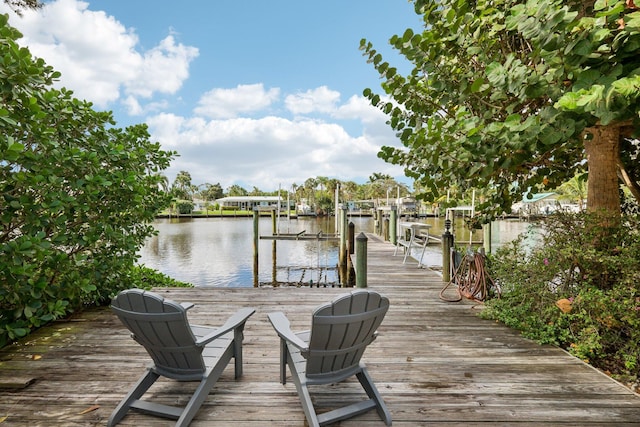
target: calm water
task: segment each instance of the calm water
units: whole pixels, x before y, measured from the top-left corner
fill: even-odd
[[[139,263],[158,270],[176,279],[200,286],[252,287],[254,283],[253,262],[253,218],[199,218],[195,219],[158,219],[154,224],[159,233],[150,239],[141,251]],[[323,241],[276,241],[274,258],[274,241],[260,239],[259,244],[259,264],[258,281],[262,284],[271,284],[276,282],[293,283],[318,283],[330,285],[338,282],[336,269],[338,243]],[[304,230],[308,234],[316,234],[321,231],[326,234],[335,233],[335,218],[301,218],[292,220],[280,219],[278,226],[280,233],[298,233]],[[529,223],[513,220],[495,221],[492,228],[492,244],[494,248],[512,240],[527,229]],[[356,234],[374,231],[374,221],[370,218],[354,218],[348,219],[355,224]],[[425,257],[427,265],[441,265],[440,245],[431,244]],[[460,221],[455,222],[456,244],[462,244],[469,241],[469,234]],[[433,225],[430,232],[439,237],[444,231],[444,219],[428,218],[423,221]],[[259,235],[270,235],[272,231],[272,219],[267,217],[259,219]],[[481,231],[473,235],[473,240],[482,239]]]

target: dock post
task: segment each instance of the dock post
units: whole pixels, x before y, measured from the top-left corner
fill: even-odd
[[[451,220],[447,218],[445,221],[445,231],[442,236],[442,267],[443,282],[449,282],[451,278],[451,250],[454,246],[454,235],[450,232],[451,224]]]
[[[339,227],[340,238],[339,253],[339,275],[340,281],[342,285],[346,286],[347,282],[347,260],[348,256],[347,251],[347,206],[342,206],[340,210]]]
[[[353,222],[349,222],[348,227],[348,246],[349,254],[354,254],[355,246],[354,248],[355,240],[355,225]]]
[[[254,207],[253,212],[253,233],[254,231],[253,239],[254,255],[253,263],[254,283],[254,287],[258,288],[258,262],[259,256],[258,258],[259,238],[259,212],[257,208],[258,207]]]
[[[356,288],[367,288],[367,242],[368,240],[365,234],[362,231],[356,238]]]
[[[353,287],[355,284],[355,280],[356,276],[355,271],[353,264],[353,255],[355,251],[355,226],[353,222],[349,222],[348,227],[347,250],[347,272],[346,287]]]
[[[389,225],[390,242],[394,245],[398,244],[397,243],[397,208],[395,205],[391,207]]]
[[[277,283],[277,239],[272,240],[272,284],[275,286]],[[272,234],[276,236],[279,232],[278,227],[279,218],[279,214],[275,209],[271,211],[272,225]]]
[[[492,224],[490,221],[488,224],[484,224],[483,227],[483,245],[485,252],[485,253],[490,254],[492,249],[491,245],[492,233]]]
[[[375,228],[375,233],[379,236],[383,236],[383,231],[382,220],[383,220],[382,216],[382,212],[380,209],[376,209],[375,212],[375,224],[374,222]]]

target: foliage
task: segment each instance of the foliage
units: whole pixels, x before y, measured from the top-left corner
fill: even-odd
[[[326,214],[332,213],[334,209],[334,200],[327,194],[323,194],[323,195],[316,197],[316,206],[319,212]]]
[[[177,202],[177,207],[179,215],[180,214],[190,214],[193,212],[194,206],[193,202],[189,200],[181,200]]]
[[[158,210],[167,205],[168,197],[160,189],[161,171],[168,166],[173,154],[161,150],[159,144],[150,142],[146,126],[138,125],[124,129],[116,128],[110,113],[94,111],[90,103],[74,99],[70,91],[52,89],[52,82],[61,75],[15,42],[21,35],[9,25],[7,15],[0,15],[0,99],[0,278],[0,345],[26,334],[31,330],[83,306],[107,301],[114,292],[129,285],[130,273],[139,249],[154,230],[150,224]]]
[[[194,187],[192,184],[192,179],[190,173],[186,171],[180,171],[177,175],[175,179],[171,189],[173,196],[179,199],[186,200],[192,200],[192,196],[194,191]]]
[[[233,185],[227,190],[227,194],[229,197],[238,196],[246,196],[248,195],[248,191],[239,185],[235,184],[234,185]]]
[[[213,201],[223,197],[223,190],[220,183],[212,184],[206,183],[198,186],[199,190],[199,195],[203,200],[208,201]]]
[[[4,0],[5,5],[6,4],[15,12],[20,16],[22,15],[22,9],[37,9],[42,8],[43,4],[38,0]]]
[[[423,190],[422,198],[434,202],[449,186],[457,186],[463,193],[472,188],[493,190],[477,207],[488,219],[511,208],[528,191],[549,191],[585,169],[585,141],[600,134],[589,128],[604,125],[638,125],[640,108],[640,12],[632,2],[597,0],[594,9],[582,10],[583,1],[567,2],[560,0],[414,0],[416,12],[423,15],[425,28],[421,34],[408,29],[400,36],[393,36],[389,43],[415,67],[409,76],[401,76],[366,39],[361,41],[361,49],[383,78],[382,87],[390,100],[366,88],[364,95],[390,117],[389,121],[405,148],[384,147],[378,156],[391,163],[404,166],[406,175],[414,179]],[[619,166],[629,169],[638,168],[623,150]],[[593,191],[588,197],[596,199],[603,194]],[[622,150],[631,149],[623,143]]]
[[[158,271],[144,266],[133,266],[131,273],[131,287],[142,289],[150,290],[154,288],[165,287],[192,287],[192,284],[187,283],[176,280]]]
[[[582,214],[555,214],[547,220],[541,243],[532,246],[524,236],[496,252],[491,264],[492,275],[502,288],[502,298],[488,301],[482,316],[495,319],[520,330],[526,336],[539,342],[558,345],[594,366],[613,374],[637,377],[640,373],[640,272],[638,261],[640,257],[640,216],[625,216],[621,225],[605,228],[599,215]],[[603,244],[594,245],[595,240]]]

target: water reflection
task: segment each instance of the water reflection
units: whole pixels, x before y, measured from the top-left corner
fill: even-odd
[[[201,286],[253,287],[253,218],[199,218],[195,219],[158,219],[154,224],[159,233],[150,239],[141,251],[140,263],[160,271],[176,279]],[[277,241],[275,254],[276,262],[274,267],[274,242],[270,240],[259,240],[259,269],[258,282],[263,283],[281,282],[294,283],[298,282],[330,285],[338,282],[336,267],[338,260],[338,242],[309,240],[299,241]],[[308,234],[316,234],[321,231],[326,234],[335,233],[335,219],[309,217],[290,220],[282,219],[276,222],[280,233],[297,233],[304,230]],[[528,224],[520,221],[498,221],[493,224],[492,243],[495,247],[512,240],[527,229]],[[349,219],[355,226],[356,234],[374,231],[374,219],[354,217]],[[462,220],[457,219],[453,225],[457,242],[465,242],[470,238]],[[421,220],[432,225],[431,231],[433,235],[440,236],[444,230],[444,220],[440,218],[429,218]],[[427,255],[431,263],[441,263],[440,245],[431,244]],[[259,219],[260,235],[270,235],[273,227],[271,217]],[[482,231],[473,236],[473,240],[482,239]]]

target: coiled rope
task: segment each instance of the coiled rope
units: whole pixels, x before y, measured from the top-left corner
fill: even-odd
[[[456,302],[461,301],[463,297],[474,301],[481,302],[485,301],[489,295],[490,288],[494,288],[499,297],[499,289],[496,288],[493,280],[487,271],[484,254],[480,252],[474,252],[469,248],[465,255],[455,269],[450,281],[446,284],[440,292],[440,299],[449,302]],[[444,291],[452,284],[457,285],[457,289],[458,297],[454,299],[448,298],[444,296]],[[456,253],[453,249],[450,254],[450,265],[455,267]]]

